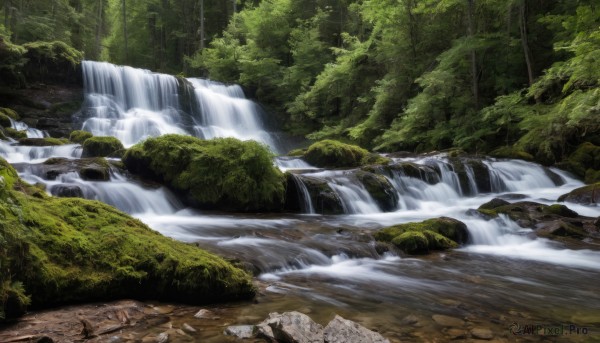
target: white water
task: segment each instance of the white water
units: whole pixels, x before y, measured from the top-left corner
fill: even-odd
[[[326,302],[336,307],[348,307],[358,299],[373,300],[367,307],[379,312],[390,308],[430,306],[439,300],[458,297],[466,304],[473,297],[477,306],[486,303],[485,295],[514,307],[527,302],[532,292],[554,292],[551,305],[572,306],[562,298],[564,289],[574,289],[570,296],[579,307],[596,308],[600,306],[599,296],[583,292],[600,276],[600,253],[596,251],[565,249],[546,239],[535,238],[530,229],[522,228],[505,217],[488,221],[467,215],[466,211],[479,206],[495,197],[519,193],[523,199],[551,205],[562,194],[583,184],[564,173],[554,170],[565,184],[557,186],[541,166],[523,161],[483,160],[489,168],[491,193],[483,193],[477,186],[475,172],[467,166],[468,189],[462,189],[458,175],[443,155],[400,160],[436,168],[439,174],[411,178],[398,169],[386,175],[399,199],[398,210],[384,213],[350,171],[317,171],[299,159],[279,159],[274,162],[279,168],[323,180],[341,200],[346,213],[338,216],[273,214],[239,215],[201,212],[184,208],[165,188],[146,187],[113,172],[109,182],[84,181],[75,173],[64,174],[55,180],[47,180],[26,171],[21,174],[27,181],[45,183],[50,192],[55,185],[79,186],[84,196],[111,204],[137,217],[159,232],[179,240],[196,243],[204,248],[249,262],[256,266],[262,280],[271,284],[267,292],[300,293],[316,302]],[[196,104],[203,109],[188,121],[182,114],[177,79],[136,69],[85,61],[88,110],[90,114],[83,126],[98,135],[115,135],[130,145],[146,137],[172,132],[182,132],[207,137],[224,133],[238,137],[269,135],[264,130],[253,133],[252,127],[260,128],[260,116],[250,119],[241,116],[248,109],[258,109],[245,100],[240,88],[203,81],[193,81]],[[446,258],[416,259],[378,253],[366,232],[385,226],[432,218],[440,216],[452,217],[467,223],[472,241]],[[0,155],[12,162],[39,163],[50,157],[79,158],[82,149],[76,145],[53,147],[20,147],[1,142]],[[314,212],[315,207],[307,188],[297,177],[299,191],[306,213]],[[582,215],[596,217],[600,215],[600,207],[567,205]],[[474,284],[466,277],[481,277],[492,281],[488,284]],[[235,121],[244,124],[240,129],[230,123]],[[521,285],[536,285],[533,289]]]

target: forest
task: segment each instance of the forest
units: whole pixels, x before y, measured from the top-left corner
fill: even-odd
[[[102,60],[180,75],[201,76],[224,82],[239,83],[269,110],[282,118],[287,131],[314,140],[333,138],[380,151],[406,150],[419,152],[457,148],[473,153],[525,154],[544,164],[552,164],[565,158],[584,142],[598,143],[600,31],[600,10],[596,1],[472,0],[281,0],[249,1],[185,0],[179,1],[55,0],[51,1],[5,0],[1,13],[4,19],[0,29],[4,44],[22,45],[37,41],[60,41],[82,52],[85,59]],[[3,70],[11,70],[10,62],[3,62]]]

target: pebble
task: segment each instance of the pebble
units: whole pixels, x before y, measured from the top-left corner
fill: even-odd
[[[479,339],[488,340],[492,339],[494,337],[493,333],[490,329],[484,328],[475,328],[471,330],[471,335],[475,338]]]
[[[182,327],[183,331],[187,332],[188,333],[194,333],[198,331],[190,325],[186,323],[183,323]]]

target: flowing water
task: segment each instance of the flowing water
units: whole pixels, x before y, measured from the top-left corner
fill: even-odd
[[[112,170],[110,182],[84,181],[75,173],[64,174],[53,180],[46,180],[35,167],[49,157],[79,158],[81,151],[78,146],[47,147],[23,147],[0,143],[0,154],[10,162],[20,163],[19,172],[27,181],[45,183],[49,191],[60,185],[78,186],[85,197],[106,202],[131,214],[163,234],[245,262],[252,267],[261,285],[261,293],[256,304],[231,305],[236,316],[231,323],[250,324],[261,321],[270,311],[301,310],[323,324],[336,313],[376,329],[393,340],[412,341],[442,341],[449,338],[431,318],[435,313],[468,319],[465,329],[476,327],[491,328],[497,338],[513,339],[508,328],[512,325],[574,325],[587,328],[592,335],[600,334],[600,251],[568,250],[551,241],[540,238],[503,216],[488,222],[468,212],[495,197],[551,204],[561,195],[583,184],[566,173],[523,161],[481,159],[487,178],[481,183],[481,170],[468,163],[459,166],[443,155],[393,159],[395,165],[410,164],[419,168],[418,176],[400,168],[377,172],[389,182],[394,205],[385,212],[351,170],[319,170],[297,158],[279,158],[274,162],[280,169],[292,172],[302,214],[229,214],[186,209],[166,188],[144,185]],[[147,137],[170,133],[182,133],[207,138],[226,136],[258,140],[277,150],[276,140],[262,127],[260,107],[245,98],[240,88],[198,79],[183,80],[132,68],[94,62],[83,62],[87,102],[82,111],[82,127],[98,135],[114,135],[129,146]],[[467,224],[471,238],[470,243],[456,250],[417,258],[382,251],[370,236],[373,231],[385,226],[441,216],[453,217]],[[326,185],[341,204],[343,215],[321,215],[307,180],[317,181]],[[600,207],[568,205],[583,216],[599,217]],[[570,335],[569,339],[589,341],[592,336]],[[207,335],[206,340],[218,342],[223,337]],[[533,341],[543,337],[527,336]]]

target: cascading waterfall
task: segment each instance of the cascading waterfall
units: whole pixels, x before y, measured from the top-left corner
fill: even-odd
[[[154,73],[150,71],[123,66],[118,66],[104,62],[83,61],[82,65],[84,80],[85,102],[82,111],[82,129],[88,131],[97,136],[116,136],[127,148],[146,138],[172,133],[192,135],[205,139],[221,137],[233,137],[243,140],[255,140],[267,145],[274,151],[278,152],[278,145],[274,136],[265,130],[262,120],[263,114],[261,108],[255,103],[246,99],[240,86],[234,85],[226,85],[212,81],[194,78],[180,79],[170,75]]]

